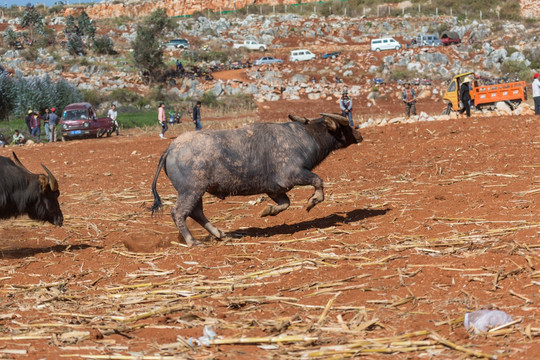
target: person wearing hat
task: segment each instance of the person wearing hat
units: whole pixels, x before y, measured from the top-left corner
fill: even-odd
[[[470,100],[471,100],[469,84],[472,80],[471,76],[466,76],[463,80],[463,81],[460,88],[460,99],[463,105],[463,108],[459,110],[459,114],[463,114],[465,111],[468,118],[471,116],[470,107]]]
[[[347,117],[349,121],[349,125],[354,128],[354,122],[352,116],[352,99],[349,98],[348,93],[347,91],[343,91],[342,96],[340,99],[339,103],[342,114],[342,116]]]
[[[402,93],[402,101],[404,102],[405,106],[406,118],[409,118],[412,111],[412,115],[416,116],[416,98],[417,96],[414,90],[410,87],[410,83],[406,81],[405,86],[405,88]]]
[[[540,77],[539,73],[535,73],[534,75],[534,79],[532,83],[532,94],[534,102],[535,111],[535,115],[540,115],[540,81],[539,77]]]
[[[59,121],[59,118],[57,114],[56,116],[55,110],[57,110],[53,107],[49,110],[51,111],[49,115],[49,124],[48,122],[50,138],[49,142],[56,142],[57,136],[56,128]]]
[[[31,134],[31,127],[30,123],[33,117],[33,112],[32,110],[28,110],[27,115],[25,118],[25,122],[27,126],[29,134],[30,132]]]

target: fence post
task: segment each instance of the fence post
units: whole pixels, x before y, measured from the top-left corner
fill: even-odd
[[[480,19],[482,19],[482,11],[480,9]]]
[[[453,13],[453,9],[451,8],[450,8],[450,15],[451,17]]]
[[[421,13],[421,5],[419,2],[418,7],[418,13]]]
[[[390,15],[391,11],[390,6],[388,6],[388,15]]]
[[[344,17],[348,16],[347,15],[347,9],[345,6],[344,11]]]
[[[262,5],[260,5],[260,15],[262,15]]]
[[[377,7],[377,17],[381,16],[380,15],[380,9],[378,5]]]
[[[273,5],[273,12],[275,15],[275,5]]]
[[[438,16],[438,8],[436,8],[436,16]]]
[[[405,7],[402,7],[402,15],[404,15],[405,9]]]

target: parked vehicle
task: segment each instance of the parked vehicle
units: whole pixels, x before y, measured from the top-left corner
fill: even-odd
[[[442,43],[438,36],[439,35],[431,34],[421,34],[416,37],[416,44],[419,46],[438,46],[442,45]]]
[[[385,82],[384,78],[374,78],[372,82],[374,83],[372,84],[384,84]]]
[[[166,43],[165,44],[166,47],[171,48],[188,49],[190,46],[189,41],[185,39],[174,39],[170,40]]]
[[[341,51],[335,51],[337,52],[332,52],[323,54],[322,53],[321,58],[327,59],[325,58],[331,58],[333,59],[339,56],[340,52]]]
[[[440,39],[443,45],[447,46],[453,44],[457,44],[461,43],[461,40],[456,32],[450,31],[446,31],[448,32],[443,32]]]
[[[469,76],[476,79],[470,83],[472,87],[470,90],[471,102],[476,108],[489,107],[500,101],[507,103],[511,108],[515,108],[523,101],[527,101],[526,82],[522,81],[489,85],[480,85],[473,72],[468,72],[455,75],[443,96],[443,100],[448,104],[442,114],[449,114],[451,110],[460,110],[460,100],[459,96],[460,88],[465,77]]]
[[[69,139],[76,137],[94,136],[101,137],[106,134],[109,136],[117,130],[113,120],[108,117],[104,117],[98,118],[94,107],[89,103],[84,102],[82,103],[74,103],[69,105],[64,108],[63,114],[60,122],[63,141]]]
[[[398,50],[401,48],[401,44],[393,38],[389,37],[390,38],[380,38],[372,39],[371,42],[371,49],[372,51],[393,50]]]
[[[256,50],[263,51],[267,50],[267,46],[254,40],[244,40],[244,42],[242,43],[234,43],[233,46],[234,49],[245,48],[251,50]]]
[[[256,66],[275,63],[283,63],[283,60],[279,59],[269,56],[265,56],[255,60],[253,63]]]
[[[297,61],[301,61],[312,60],[316,58],[316,55],[310,51],[305,49],[301,49],[297,50],[293,50],[290,52],[289,61],[293,62]]]

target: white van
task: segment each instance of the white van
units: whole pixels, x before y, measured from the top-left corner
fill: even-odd
[[[380,38],[372,39],[371,42],[371,51],[391,50],[393,49],[398,50],[401,48],[401,44],[393,38],[389,37],[390,38]]]
[[[303,49],[299,50],[293,50],[290,52],[289,61],[293,62],[296,61],[300,61],[311,60],[316,58],[316,55],[311,52],[311,51]]]

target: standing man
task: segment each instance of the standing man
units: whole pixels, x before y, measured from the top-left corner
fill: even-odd
[[[195,125],[195,130],[200,130],[202,129],[201,122],[201,116],[200,109],[202,104],[201,101],[197,101],[197,102],[193,109],[193,121]]]
[[[470,100],[471,100],[469,84],[470,83],[472,79],[468,76],[464,78],[463,82],[460,87],[460,99],[463,105],[463,108],[459,110],[459,114],[463,114],[465,111],[468,118],[471,116],[470,107]]]
[[[405,88],[402,93],[402,100],[405,104],[405,108],[406,118],[409,118],[412,111],[412,115],[415,116],[416,114],[416,94],[414,90],[415,89],[410,88],[409,82],[405,83]]]
[[[41,121],[39,116],[37,112],[34,112],[30,120],[31,134],[33,136],[36,138],[37,143],[40,143],[41,127]]]
[[[539,73],[535,73],[534,75],[534,79],[532,85],[532,94],[534,102],[535,111],[535,115],[540,115],[540,81],[539,77],[540,77]]]
[[[49,127],[50,141],[48,142],[56,142],[57,138],[57,133],[56,128],[59,121],[59,117],[55,114],[55,107],[51,108],[51,113],[49,114],[48,129]]]
[[[49,119],[50,113],[49,108],[45,108],[45,112],[42,118],[44,123],[44,127],[47,141],[50,142],[50,136],[49,123]]]
[[[117,121],[117,114],[116,105],[114,104],[113,103],[111,109],[109,109],[108,113],[108,117],[112,119],[116,130],[116,135],[119,136],[119,125]]]
[[[31,133],[32,129],[30,123],[32,119],[33,115],[33,111],[31,110],[29,110],[26,117],[25,118],[25,122],[27,126],[29,133]]]
[[[158,120],[162,128],[162,130],[160,134],[160,138],[162,139],[166,139],[164,135],[165,133],[168,129],[168,125],[166,120],[165,109],[164,111],[165,106],[164,103],[160,103],[158,110]]]
[[[352,101],[349,97],[347,91],[344,91],[340,100],[339,103],[342,114],[342,116],[347,117],[349,121],[349,125],[354,128],[354,124],[352,116]]]

